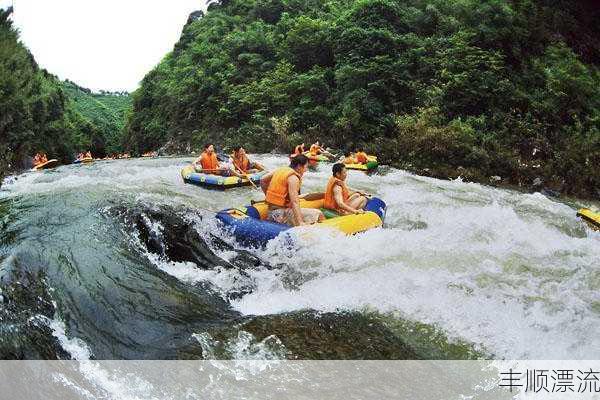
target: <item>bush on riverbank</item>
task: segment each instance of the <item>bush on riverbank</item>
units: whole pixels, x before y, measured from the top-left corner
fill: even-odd
[[[600,75],[596,64],[600,58],[599,12],[591,2],[513,0],[461,1],[389,0],[224,0],[210,4],[207,14],[191,17],[173,51],[146,77],[134,95],[133,112],[127,124],[126,145],[141,152],[169,143],[180,143],[183,147],[206,140],[225,144],[241,142],[252,150],[270,151],[277,139],[271,118],[289,118],[289,133],[308,141],[321,138],[327,145],[348,148],[365,145],[394,165],[412,165],[448,171],[461,167],[484,179],[495,174],[512,183],[530,184],[536,177],[566,192],[591,196],[600,185],[592,167],[597,160],[600,117]],[[435,120],[425,122],[426,110],[435,110]]]

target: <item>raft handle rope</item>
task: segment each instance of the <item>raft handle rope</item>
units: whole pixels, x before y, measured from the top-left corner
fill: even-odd
[[[215,215],[224,210],[218,211],[199,206],[194,206],[195,208],[212,213]],[[248,215],[247,212],[239,208],[230,208],[230,209],[226,211],[237,211],[245,215]]]

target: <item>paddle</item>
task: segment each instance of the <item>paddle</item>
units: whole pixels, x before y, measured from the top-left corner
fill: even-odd
[[[321,193],[316,192],[318,193],[309,193],[300,196],[300,199],[305,199],[303,200],[309,201],[322,200],[324,197],[324,193],[320,192]],[[251,205],[263,203],[266,201],[264,200],[251,200]]]
[[[253,187],[255,189],[259,190],[258,186],[254,183],[248,174],[243,171],[240,167],[239,168],[233,160],[232,162],[235,168],[250,182],[250,183]]]

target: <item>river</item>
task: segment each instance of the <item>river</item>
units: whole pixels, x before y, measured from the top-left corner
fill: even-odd
[[[586,204],[457,181],[437,180],[386,167],[371,176],[357,171],[349,172],[349,185],[375,194],[386,201],[388,209],[384,228],[349,237],[328,233],[306,236],[293,247],[277,239],[262,249],[245,249],[232,241],[210,212],[263,197],[252,187],[217,192],[182,183],[179,171],[191,158],[159,158],[95,162],[91,165],[73,165],[7,178],[0,192],[0,260],[2,279],[0,352],[4,358],[141,359],[400,358],[600,359],[600,293],[600,236],[575,217],[577,207]],[[304,192],[323,190],[331,165],[324,164],[304,175]],[[286,162],[282,156],[262,155],[257,159],[271,169]]]

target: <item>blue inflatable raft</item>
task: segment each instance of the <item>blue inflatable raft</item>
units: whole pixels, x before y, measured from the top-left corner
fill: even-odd
[[[216,218],[229,228],[238,242],[248,245],[263,245],[283,233],[294,229],[294,227],[267,220],[268,205],[262,201],[249,206],[224,210],[217,213]],[[383,200],[374,197],[369,199],[365,207],[365,213],[352,215],[339,215],[331,211],[322,209],[323,200],[301,200],[300,204],[301,208],[318,208],[323,210],[327,219],[312,226],[316,229],[323,228],[332,228],[347,234],[354,234],[382,226],[385,219],[386,205]]]

